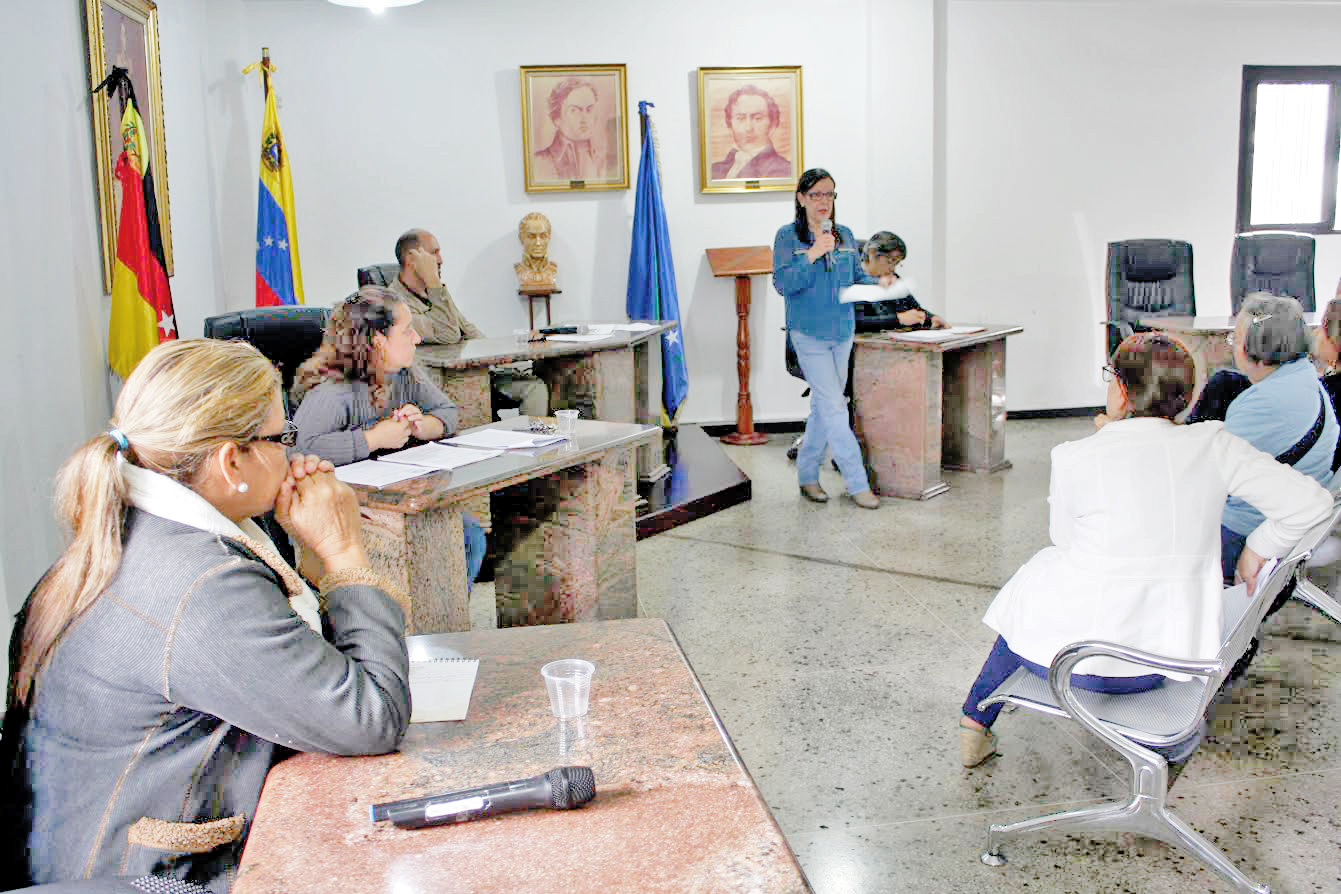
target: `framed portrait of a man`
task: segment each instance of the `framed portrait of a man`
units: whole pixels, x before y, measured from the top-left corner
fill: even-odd
[[[521,93],[525,187],[527,192],[625,189],[629,186],[625,65],[523,66],[521,70]]]
[[[167,274],[174,272],[166,157],[163,127],[163,108],[156,5],[148,0],[85,0],[90,89],[101,83],[115,66],[128,70],[145,130],[143,136],[150,160]],[[121,193],[113,172],[121,150],[121,102],[102,90],[91,97],[102,249],[104,288],[110,293]]]
[[[756,68],[698,68],[701,193],[791,191],[804,167],[802,159],[802,83],[800,66]]]

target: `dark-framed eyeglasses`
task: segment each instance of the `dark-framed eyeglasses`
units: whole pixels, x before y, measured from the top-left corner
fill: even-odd
[[[811,191],[805,194],[811,201],[836,200],[837,195],[836,191]]]
[[[296,443],[299,429],[293,421],[285,419],[285,429],[277,434],[262,436],[256,436],[252,440],[279,444],[285,447],[293,447]]]
[[[1120,372],[1110,365],[1105,365],[1101,367],[1104,383],[1115,381],[1124,382]]]

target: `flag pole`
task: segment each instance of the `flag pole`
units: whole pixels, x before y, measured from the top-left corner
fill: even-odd
[[[268,97],[270,88],[269,81],[269,73],[271,66],[268,47],[262,47],[261,69],[263,86],[263,98]]]

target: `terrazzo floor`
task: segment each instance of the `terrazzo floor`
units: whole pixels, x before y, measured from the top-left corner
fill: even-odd
[[[639,614],[667,619],[817,894],[877,894],[881,892],[1229,892],[1231,887],[1191,858],[1153,841],[1119,841],[1116,833],[1035,836],[1006,844],[1007,866],[991,869],[978,861],[990,825],[1109,799],[1124,791],[1125,763],[1075,726],[1024,712],[1003,715],[997,726],[1001,754],[977,770],[960,768],[955,730],[959,707],[994,637],[980,619],[999,586],[1047,540],[1048,455],[1051,446],[1092,432],[1089,419],[1008,421],[1007,454],[1015,468],[992,475],[947,472],[951,491],[926,503],[887,499],[877,512],[861,510],[843,497],[818,506],[798,497],[794,465],[784,455],[792,437],[776,435],[767,446],[725,448],[753,482],[753,500],[638,543]],[[1235,697],[1217,712],[1214,729],[1172,791],[1171,807],[1276,894],[1341,891],[1341,633],[1294,604],[1278,620]],[[493,626],[491,586],[479,586],[471,603],[476,626]],[[821,483],[833,496],[843,492],[839,474],[826,468]]]

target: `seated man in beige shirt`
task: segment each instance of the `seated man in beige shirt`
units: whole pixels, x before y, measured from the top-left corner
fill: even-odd
[[[430,232],[414,228],[400,236],[395,245],[395,255],[400,268],[398,277],[387,287],[404,300],[411,311],[413,326],[425,344],[453,344],[464,340],[484,337],[483,333],[465,318],[442,283],[440,272],[442,263],[439,242]],[[529,362],[491,369],[491,387],[512,400],[520,402],[520,413],[530,416],[548,415],[548,389],[543,381],[531,374]]]

